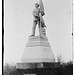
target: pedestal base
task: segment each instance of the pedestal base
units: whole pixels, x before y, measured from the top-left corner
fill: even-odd
[[[43,68],[35,68],[29,69],[31,68],[25,69],[23,69],[17,68],[18,73],[20,73],[20,75],[59,75],[57,74],[58,72],[57,73],[58,68],[57,63],[42,63],[45,64],[43,65],[47,67]]]
[[[54,72],[50,71],[54,68],[55,68],[55,59],[50,45],[48,41],[47,37],[43,36],[31,36],[33,37],[29,37],[29,39],[25,48],[21,61],[21,63],[17,63],[16,69],[17,69],[20,74],[21,75],[48,75],[53,74],[54,75]]]

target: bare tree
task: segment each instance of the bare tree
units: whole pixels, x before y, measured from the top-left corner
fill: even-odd
[[[63,62],[61,55],[59,55],[58,57],[57,55],[57,60],[58,64],[64,63]]]

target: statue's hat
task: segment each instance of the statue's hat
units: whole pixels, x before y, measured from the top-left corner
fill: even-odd
[[[34,4],[39,6],[39,4],[38,3]]]

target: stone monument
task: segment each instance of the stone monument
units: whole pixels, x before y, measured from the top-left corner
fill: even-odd
[[[23,55],[21,59],[21,63],[17,63],[17,64],[16,68],[19,69],[28,69],[43,68],[48,68],[52,66],[50,64],[55,62],[54,54],[53,53],[50,45],[46,36],[46,27],[45,23],[43,19],[44,14],[45,15],[44,11],[44,7],[42,1],[43,0],[40,0],[39,5],[37,2],[35,5],[35,9],[33,11],[34,20],[33,21],[32,33],[31,37],[30,35],[24,51]],[[37,36],[35,36],[35,31],[37,24],[39,28],[39,35]]]

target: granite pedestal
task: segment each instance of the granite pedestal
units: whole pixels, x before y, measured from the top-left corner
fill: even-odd
[[[50,45],[46,36],[30,36],[26,45],[23,55],[21,59],[21,63],[17,63],[17,64],[16,68],[20,70],[34,69],[38,69],[42,68],[40,69],[49,68],[53,68],[55,61],[54,55]]]

